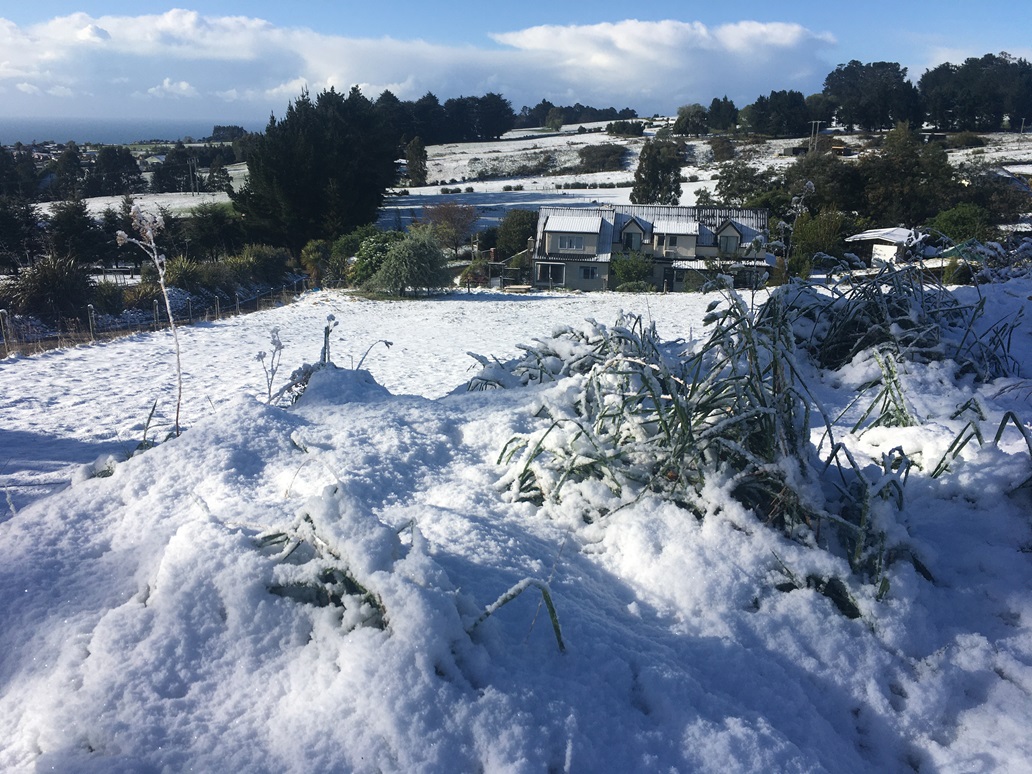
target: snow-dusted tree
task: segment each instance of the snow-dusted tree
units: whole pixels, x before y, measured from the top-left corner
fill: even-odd
[[[432,228],[424,226],[415,226],[403,238],[388,249],[382,265],[375,275],[366,283],[369,287],[403,296],[410,289],[417,292],[421,287],[427,290],[445,286],[448,281],[445,271],[445,255],[439,244]]]
[[[675,135],[702,135],[708,131],[708,111],[700,104],[694,103],[689,105],[685,105],[678,108],[678,114],[672,130]]]

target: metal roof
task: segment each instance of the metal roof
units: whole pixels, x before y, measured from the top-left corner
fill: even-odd
[[[658,234],[677,235],[698,235],[700,228],[700,223],[696,220],[685,218],[657,218],[653,223],[653,231]]]
[[[921,236],[914,230],[900,227],[894,228],[884,228],[867,230],[858,234],[847,237],[845,241],[850,242],[875,241],[881,241],[893,244],[904,244],[912,240],[915,240]]]
[[[544,227],[545,231],[556,233],[592,233],[596,234],[600,231],[603,219],[601,215],[596,212],[576,213],[563,212],[548,216]]]

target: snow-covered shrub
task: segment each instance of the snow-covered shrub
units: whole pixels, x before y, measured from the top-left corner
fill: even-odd
[[[548,426],[533,434],[511,438],[500,458],[512,465],[507,480],[515,497],[540,502],[558,498],[568,482],[594,480],[602,482],[622,503],[651,491],[673,497],[700,514],[706,508],[695,502],[710,479],[717,478],[727,485],[732,495],[790,533],[802,534],[822,516],[819,505],[809,492],[809,403],[791,365],[793,339],[784,326],[759,327],[743,299],[730,293],[722,309],[719,301],[711,305],[712,335],[695,353],[682,353],[682,343],[661,343],[654,328],[637,317],[624,317],[610,328],[593,322],[587,331],[562,330],[552,339],[527,350],[525,356],[505,370],[514,378],[527,383],[573,375],[571,387],[541,407]],[[496,363],[475,380],[482,387],[490,381],[505,385]]]
[[[717,491],[738,501],[765,523],[806,544],[827,543],[827,527],[839,534],[838,546],[856,572],[875,582],[881,581],[888,553],[895,547],[886,543],[912,464],[901,449],[884,455],[879,470],[858,465],[849,449],[836,438],[832,420],[823,414],[804,377],[813,369],[796,345],[795,312],[786,293],[776,293],[757,311],[734,292],[726,292],[708,310],[709,337],[689,351],[682,342],[661,342],[654,328],[636,317],[623,317],[611,328],[591,321],[584,330],[565,329],[529,348],[519,360],[506,364],[480,359],[486,368],[471,382],[471,388],[541,383],[566,377],[568,386],[544,393],[538,416],[546,420],[537,431],[511,438],[498,459],[509,468],[502,481],[515,498],[543,504],[563,499],[569,486],[577,489],[570,494],[589,504],[581,516],[589,522],[648,493],[666,497],[703,519]],[[822,451],[811,441],[811,419],[818,416],[829,446]]]
[[[782,287],[776,292],[788,314],[798,346],[808,353],[819,368],[838,369],[866,350],[877,350],[895,359],[914,362],[955,361],[959,373],[971,373],[983,381],[1011,373],[1013,361],[1008,352],[1010,336],[1017,320],[1002,320],[979,331],[978,325],[986,310],[984,299],[973,305],[963,305],[941,285],[930,283],[918,266],[888,269],[867,280],[830,286],[798,281]]]
[[[340,609],[342,627],[345,632],[363,626],[383,629],[386,624],[386,611],[381,600],[355,577],[361,573],[370,545],[360,545],[361,555],[352,547],[353,562],[344,553],[347,547],[341,545],[330,535],[324,536],[328,519],[320,518],[318,527],[312,513],[304,512],[286,530],[265,532],[256,538],[256,548],[269,555],[275,564],[272,581],[267,585],[270,593],[300,603],[321,607],[334,607]],[[397,536],[383,525],[371,518],[356,523],[362,524],[365,541],[387,542],[388,553],[397,553]],[[320,499],[312,499],[310,508],[317,517],[333,502],[335,491],[329,491]],[[352,538],[352,543],[362,542]]]

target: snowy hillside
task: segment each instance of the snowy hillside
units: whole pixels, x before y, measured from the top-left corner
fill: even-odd
[[[163,333],[0,362],[1,476],[11,503],[0,526],[0,770],[65,772],[250,771],[262,772],[1027,771],[1032,755],[1032,531],[1028,483],[1032,322],[1024,317],[1012,332],[1010,376],[978,381],[971,339],[942,344],[962,360],[904,357],[890,380],[869,349],[826,368],[792,354],[814,414],[804,421],[800,392],[774,389],[775,407],[752,415],[758,427],[781,411],[805,428],[802,457],[753,471],[787,484],[780,497],[831,503],[838,474],[822,470],[831,431],[856,464],[842,473],[871,495],[869,535],[883,535],[885,566],[858,570],[839,541],[834,521],[784,528],[757,515],[789,513],[777,502],[743,506],[739,479],[714,469],[661,468],[647,487],[639,476],[665,453],[657,410],[698,403],[679,368],[712,345],[714,325],[703,318],[738,308],[722,295],[502,297],[486,293],[410,302],[370,302],[330,292],[308,294],[292,306],[183,330],[186,395],[183,435],[131,456],[157,399],[148,439],[163,439],[173,410],[170,339]],[[294,405],[271,406],[258,350],[271,362],[273,327],[286,345],[276,387],[298,366],[317,359],[329,314],[339,323],[329,338],[334,366],[317,371]],[[989,313],[970,330],[973,336],[1028,305],[1032,283],[1015,281],[983,288]],[[738,432],[719,406],[695,443],[669,459],[688,459],[720,433]],[[666,390],[624,412],[606,410],[661,379]],[[866,410],[881,399],[913,421],[879,423]],[[730,330],[719,347],[749,344]],[[879,394],[879,374],[901,391]],[[974,304],[976,289],[962,288],[957,297]]]

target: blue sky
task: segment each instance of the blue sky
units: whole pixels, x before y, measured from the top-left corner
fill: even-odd
[[[403,99],[414,99],[431,90],[440,98],[500,91],[517,110],[545,98],[557,103],[636,108],[641,114],[673,113],[679,105],[729,95],[740,107],[775,88],[817,92],[830,69],[849,60],[900,62],[915,79],[935,64],[1002,51],[1032,59],[1032,3],[1003,1],[917,3],[872,1],[847,5],[822,2],[612,2],[454,0],[442,4],[401,0],[353,2],[260,0],[215,2],[179,7],[143,0],[132,2],[76,3],[36,0],[0,10],[0,117],[89,117],[208,118],[222,120],[265,120],[271,111],[279,115],[305,85],[314,93],[331,86],[343,91],[357,84],[372,99],[387,88]]]

